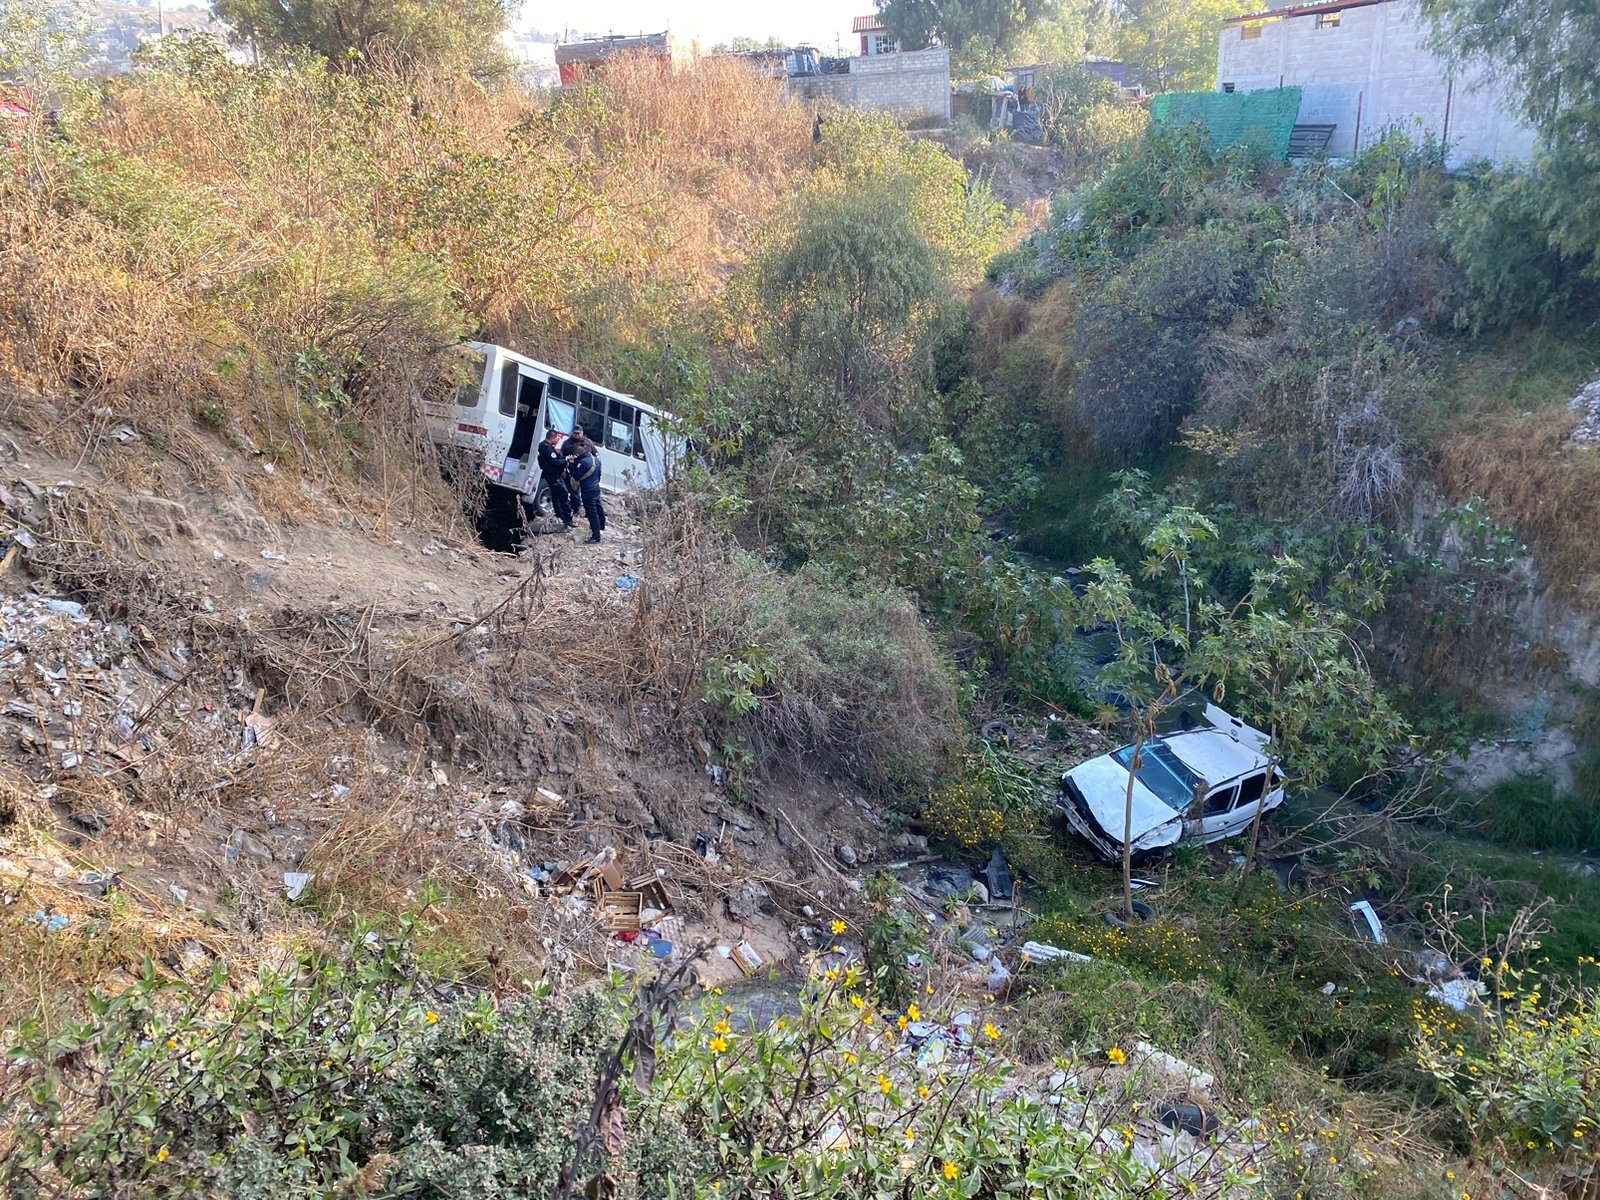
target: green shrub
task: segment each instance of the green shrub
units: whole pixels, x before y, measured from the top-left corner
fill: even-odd
[[[1074,386],[1075,415],[1104,457],[1125,461],[1151,454],[1167,442],[1195,403],[1204,367],[1204,349],[1213,331],[1226,325],[1250,302],[1259,255],[1245,231],[1218,223],[1178,238],[1158,241],[1137,256],[1086,311],[1075,333],[1075,354],[1080,363]]]
[[[1499,845],[1527,849],[1574,851],[1600,849],[1600,749],[1591,749],[1581,758],[1574,771],[1571,789],[1561,789],[1549,773],[1508,779],[1495,785],[1476,803],[1472,816],[1485,837]]]
[[[344,1194],[401,1194],[445,1200],[485,1200],[552,1193],[571,1146],[570,1134],[587,1114],[598,1069],[622,1030],[620,997],[603,989],[583,991],[563,1001],[529,996],[496,1006],[485,996],[452,996],[412,953],[418,918],[406,917],[392,939],[358,922],[349,948],[335,954],[316,949],[252,979],[234,979],[220,966],[202,986],[161,980],[148,965],[138,984],[115,996],[90,995],[88,1019],[53,1035],[28,1027],[11,1057],[27,1086],[0,1114],[16,1121],[18,1141],[0,1171],[0,1187],[16,1198],[57,1195],[62,1184],[94,1197],[216,1195],[242,1200]],[[630,1200],[663,1195],[674,1180],[695,1175],[705,1159],[673,1120],[644,1105],[631,1123],[627,1146],[616,1162]]]
[[[1418,1064],[1433,1076],[1468,1132],[1476,1155],[1491,1155],[1501,1163],[1540,1164],[1555,1160],[1593,1164],[1595,1137],[1600,1136],[1600,1013],[1593,988],[1556,987],[1500,962],[1485,958],[1480,965],[1492,987],[1492,1009],[1464,1017],[1418,1009],[1413,1050]],[[1466,1036],[1459,1027],[1466,1020],[1480,1026]],[[1586,965],[1598,965],[1592,955]]]
[[[1148,118],[1145,107],[1127,102],[1117,84],[1078,63],[1066,62],[1050,70],[1036,83],[1035,98],[1046,139],[1064,155],[1068,179],[1081,179],[1101,174],[1110,169],[1144,132]]]
[[[1565,253],[1551,235],[1549,190],[1538,168],[1496,168],[1480,162],[1467,169],[1462,187],[1440,221],[1451,255],[1464,272],[1473,291],[1469,303],[1473,325],[1479,329],[1504,328],[1516,324],[1581,317],[1600,308],[1600,287],[1591,255]]]
[[[759,661],[760,677],[742,714],[729,705],[725,721],[732,737],[747,737],[760,757],[781,750],[802,755],[830,755],[875,787],[930,778],[939,749],[952,735],[955,706],[955,680],[939,657],[914,605],[903,592],[852,579],[826,564],[808,564],[792,574],[779,573],[741,552],[728,565],[735,579],[723,609],[713,614],[718,638],[728,644],[731,661]]]

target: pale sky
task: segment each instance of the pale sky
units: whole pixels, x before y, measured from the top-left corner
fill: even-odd
[[[773,0],[755,4],[739,0],[527,0],[513,23],[515,28],[548,31],[575,30],[578,36],[669,31],[684,41],[699,39],[705,48],[743,34],[763,41],[775,34],[788,45],[808,43],[831,55],[840,44],[847,55],[858,42],[850,33],[852,17],[875,13],[874,0]]]

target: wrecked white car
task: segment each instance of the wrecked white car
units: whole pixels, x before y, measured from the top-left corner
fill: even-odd
[[[1141,764],[1134,783],[1131,826],[1126,821],[1126,794],[1134,747],[1130,744],[1075,766],[1063,774],[1057,801],[1070,826],[1109,861],[1120,861],[1125,837],[1130,842],[1135,862],[1167,850],[1185,839],[1209,843],[1248,831],[1258,811],[1271,811],[1283,802],[1283,776],[1274,767],[1269,785],[1268,736],[1210,703],[1204,711],[1205,724],[1152,738],[1143,747]]]

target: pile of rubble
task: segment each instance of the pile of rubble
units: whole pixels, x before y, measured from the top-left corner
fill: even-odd
[[[1580,390],[1570,403],[1570,407],[1578,416],[1578,422],[1571,434],[1571,439],[1581,445],[1600,445],[1600,377]]]

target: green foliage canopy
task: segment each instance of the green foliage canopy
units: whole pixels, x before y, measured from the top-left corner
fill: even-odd
[[[963,51],[974,39],[987,39],[989,44],[1003,51],[1014,45],[1024,30],[1038,20],[1054,18],[1058,10],[1057,0],[881,0],[878,13],[893,36],[909,49],[921,48],[935,41],[955,52]]]
[[[1591,305],[1598,290],[1589,285],[1600,279],[1600,70],[1600,8],[1585,0],[1426,0],[1424,10],[1434,22],[1434,48],[1458,66],[1487,67],[1492,77],[1509,84],[1526,118],[1539,132],[1539,149],[1528,168],[1483,174],[1451,215],[1453,249],[1472,280],[1486,294],[1481,309],[1490,323],[1504,324],[1557,312],[1580,285]]]
[[[511,6],[506,0],[269,0],[216,0],[213,10],[233,27],[238,38],[271,55],[291,55],[308,50],[342,68],[359,69],[372,63],[375,56],[392,55],[405,63],[445,65],[492,73],[504,65],[497,39],[506,26]]]
[[[1152,92],[1211,89],[1215,84],[1218,37],[1223,19],[1260,7],[1247,0],[1121,0],[1117,44],[1121,58],[1142,68],[1144,86]]]

